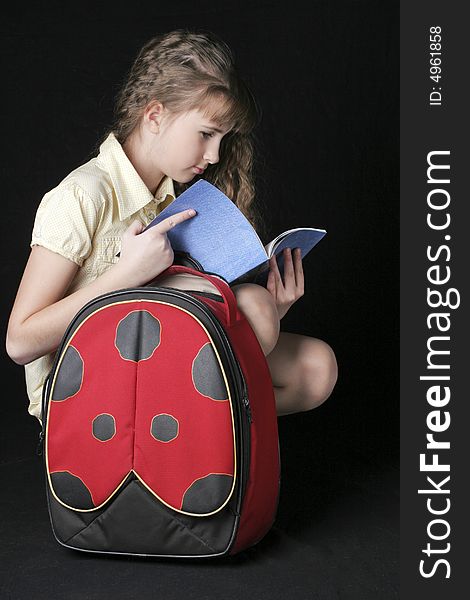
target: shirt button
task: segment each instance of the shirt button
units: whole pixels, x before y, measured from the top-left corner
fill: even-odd
[[[155,217],[155,213],[151,212],[148,215],[148,216],[152,221]]]

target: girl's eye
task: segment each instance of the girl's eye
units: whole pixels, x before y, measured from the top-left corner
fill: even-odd
[[[202,135],[204,139],[212,138],[213,134],[211,131],[210,133],[206,132],[201,132]]]

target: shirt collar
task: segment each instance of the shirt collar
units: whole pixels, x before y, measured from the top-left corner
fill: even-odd
[[[175,194],[172,178],[164,176],[154,196],[147,187],[126,155],[121,145],[111,132],[101,145],[98,159],[104,164],[108,172],[115,190],[119,209],[119,219],[123,221],[133,214],[137,212],[149,203],[154,202],[156,206],[165,201],[169,194],[174,200]]]

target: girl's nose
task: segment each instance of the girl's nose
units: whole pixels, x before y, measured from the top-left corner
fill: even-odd
[[[213,149],[207,149],[204,154],[203,159],[209,163],[210,164],[214,164],[218,162],[219,160],[219,156],[218,149],[217,149],[211,148]]]
[[[219,160],[218,155],[214,154],[205,153],[204,157],[203,157],[205,161],[206,161],[210,164],[216,164]]]

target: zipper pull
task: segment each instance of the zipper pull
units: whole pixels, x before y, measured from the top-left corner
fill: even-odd
[[[251,414],[251,409],[247,393],[248,392],[244,391],[242,396],[242,400],[245,408],[246,413],[247,413],[250,424],[253,422],[252,413]]]
[[[43,452],[43,447],[44,433],[42,429],[39,434],[39,442],[37,446],[36,453],[38,456],[42,456]]]

